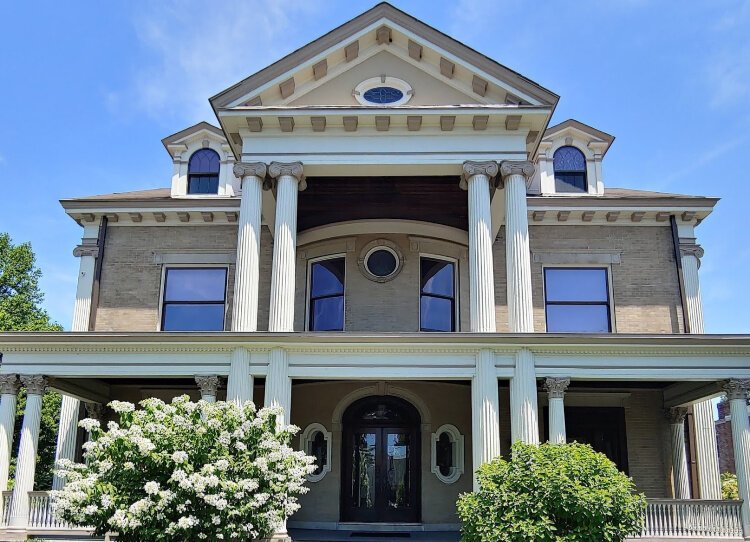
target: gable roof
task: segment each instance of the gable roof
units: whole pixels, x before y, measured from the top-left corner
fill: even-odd
[[[508,68],[389,4],[383,2],[288,55],[274,63],[210,98],[210,102],[218,117],[218,110],[228,107],[235,101],[251,94],[262,86],[291,72],[301,65],[322,53],[338,46],[342,49],[347,45],[346,41],[359,32],[383,19],[387,20],[406,29],[415,36],[439,47],[446,52],[535,99],[541,104],[555,107],[559,96],[518,73]]]
[[[567,128],[573,128],[593,136],[605,142],[610,146],[615,139],[615,136],[614,136],[574,119],[569,119],[548,128],[544,133],[543,140],[548,139]]]
[[[166,137],[161,140],[165,148],[169,151],[169,146],[172,145],[177,144],[199,132],[204,130],[212,133],[226,142],[226,137],[223,130],[205,121],[200,122]]]

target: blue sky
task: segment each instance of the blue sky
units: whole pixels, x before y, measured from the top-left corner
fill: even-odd
[[[207,98],[372,6],[374,2],[326,0],[158,1],[135,1],[11,2],[3,4],[4,27],[0,37],[0,99],[0,231],[8,231],[16,241],[31,241],[43,271],[46,306],[53,318],[68,328],[72,312],[78,261],[70,254],[82,231],[59,207],[59,198],[168,186],[172,165],[159,139],[203,119],[215,122]],[[618,137],[603,164],[606,185],[722,197],[716,211],[697,231],[706,252],[701,270],[707,332],[749,333],[747,273],[750,268],[748,149],[750,134],[750,0],[716,0],[671,2],[644,0],[595,0],[522,2],[517,0],[394,1],[395,5],[561,95],[553,123],[572,117]]]

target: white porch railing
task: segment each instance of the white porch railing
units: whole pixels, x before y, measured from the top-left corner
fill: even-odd
[[[48,492],[44,491],[35,491],[29,493],[29,529],[42,529],[63,530],[73,528],[66,522],[59,520],[54,513],[52,507],[52,498]]]
[[[687,538],[712,538],[743,539],[740,508],[743,501],[735,500],[692,500],[648,499],[644,527],[641,537],[650,538],[680,537]]]

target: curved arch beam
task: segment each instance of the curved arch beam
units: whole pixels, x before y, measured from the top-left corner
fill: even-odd
[[[386,219],[374,219],[372,220],[365,220],[345,221],[309,229],[297,234],[297,245],[301,246],[333,238],[367,234],[403,234],[427,237],[448,241],[468,247],[468,232],[454,227],[422,221]]]
[[[343,414],[351,404],[360,399],[371,396],[384,395],[389,395],[401,398],[407,401],[415,407],[420,414],[422,431],[431,431],[431,415],[429,409],[424,401],[416,394],[409,390],[388,384],[382,385],[374,384],[372,385],[363,387],[353,391],[343,397],[337,404],[333,411],[332,418],[332,427],[336,430],[341,430]]]

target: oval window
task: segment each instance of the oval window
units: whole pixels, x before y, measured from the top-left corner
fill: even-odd
[[[368,271],[373,275],[380,278],[390,277],[398,268],[398,258],[394,251],[384,247],[378,247],[370,252],[366,259],[366,266]]]
[[[403,99],[404,93],[400,90],[396,88],[387,86],[381,86],[372,88],[364,92],[363,96],[366,101],[375,104],[391,104],[399,101]]]

